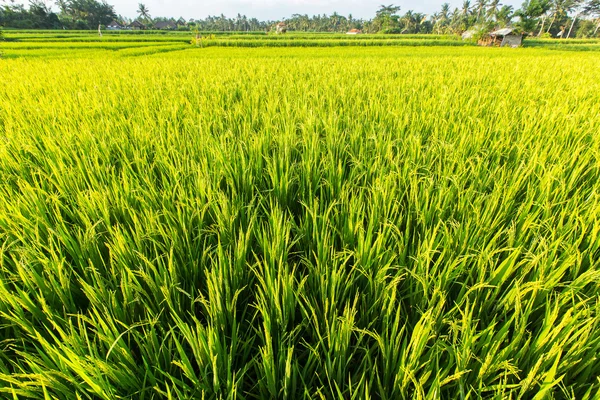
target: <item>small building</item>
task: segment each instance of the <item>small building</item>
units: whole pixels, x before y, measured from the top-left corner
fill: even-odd
[[[504,28],[496,31],[491,32],[488,37],[483,39],[479,40],[478,44],[484,46],[509,47],[514,48],[522,46],[523,35],[512,28]]]
[[[145,29],[145,25],[140,22],[136,20],[129,24],[128,27],[129,29],[134,30],[138,30]]]
[[[362,34],[362,31],[359,29],[353,28],[355,29],[352,29],[345,34],[351,35],[355,35]]]
[[[177,29],[177,25],[175,22],[171,21],[158,21],[154,26],[155,29],[162,30],[173,30]]]
[[[276,26],[276,33],[279,34],[285,34],[287,31],[287,25],[283,22],[279,22]]]
[[[123,25],[122,25],[118,22],[114,20],[107,25],[106,26],[107,30],[119,30],[123,29]]]

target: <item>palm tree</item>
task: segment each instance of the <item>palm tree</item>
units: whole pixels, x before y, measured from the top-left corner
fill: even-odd
[[[145,21],[149,21],[151,18],[149,11],[149,10],[145,4],[139,3],[137,12],[139,16],[140,19]]]
[[[480,22],[481,18],[481,17],[485,17],[485,12],[483,11],[487,8],[488,4],[487,0],[476,0],[476,4],[475,8],[477,9],[477,22]]]
[[[441,9],[441,16],[446,19],[448,19],[450,12],[450,4],[448,3],[443,3]]]
[[[442,27],[446,29],[450,18],[450,7],[449,3],[443,3],[442,6],[436,22],[436,25],[438,25],[437,31],[440,33],[440,28]]]
[[[398,18],[397,13],[401,7],[391,4],[389,5],[381,5],[379,10],[376,12],[376,16],[373,21],[378,26],[379,30],[384,30],[397,27]]]
[[[491,0],[488,6],[487,13],[487,19],[492,20],[496,21],[497,19],[497,15],[501,5],[500,0]]]
[[[496,19],[499,24],[503,26],[511,25],[510,24],[512,19],[514,15],[513,8],[513,7],[509,5],[505,5],[501,7],[501,8],[496,14]]]
[[[415,16],[415,23],[416,21],[415,29],[415,33],[421,33],[423,29],[427,29],[427,27],[423,26],[428,19],[429,15],[421,13],[416,13]],[[430,33],[428,32],[422,32],[425,33]]]
[[[352,14],[349,14],[347,18],[347,30],[354,28],[354,19]]]
[[[334,12],[330,17],[330,23],[334,32],[338,31],[338,28],[342,20],[340,15],[336,12]]]
[[[306,14],[302,16],[301,15],[300,24],[301,28],[303,31],[307,31],[310,29],[311,23],[309,16]]]
[[[565,10],[569,1],[570,0],[554,0],[552,3],[552,20],[549,25],[547,30],[546,33],[549,33],[557,17],[561,17],[565,16],[566,12]]]
[[[464,0],[463,5],[461,11],[461,23],[460,30],[463,31],[468,29],[470,24],[471,6],[470,0]]]
[[[569,38],[573,29],[574,25],[576,21],[584,11],[585,6],[583,4],[583,0],[573,0],[569,6],[570,6],[568,10],[569,12],[576,11],[574,16],[572,18],[571,24],[567,34],[566,38]]]
[[[538,13],[541,18],[541,24],[540,29],[537,36],[540,36],[544,30],[545,23],[552,13],[553,17],[552,21],[548,27],[548,33],[552,26],[557,15],[557,10],[563,7],[559,4],[563,1],[561,0],[554,0],[552,3],[552,0],[547,0],[543,1],[539,1],[535,3],[529,3],[535,5],[538,9]]]
[[[457,8],[455,8],[452,13],[451,15],[450,30],[454,33],[459,33],[461,30],[461,11]]]
[[[440,28],[439,24],[441,20],[441,13],[436,12],[431,15],[431,19],[433,28],[433,32],[434,32],[437,34],[441,33],[440,32]]]
[[[409,9],[401,19],[404,25],[404,27],[401,32],[402,33],[406,33],[404,32],[412,33],[411,29],[414,24],[415,20],[415,15],[413,11]]]
[[[471,5],[470,0],[464,0],[463,3],[463,5],[461,11],[463,16],[467,16],[470,14],[471,10]]]

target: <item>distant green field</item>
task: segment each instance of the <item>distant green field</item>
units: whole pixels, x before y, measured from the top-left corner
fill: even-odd
[[[480,48],[452,37],[368,36],[352,39],[340,35],[216,36],[196,48],[187,34],[103,35],[56,32],[8,32],[0,63],[0,398],[13,399],[573,399],[600,399],[600,57],[592,51],[569,51],[595,42],[532,41],[533,48]]]
[[[44,54],[40,49],[47,49],[46,55],[60,56],[65,49],[84,51],[89,54],[92,49],[118,51],[140,46],[147,46],[145,53],[162,52],[169,48],[179,50],[187,45],[191,48],[196,36],[194,32],[162,31],[104,31],[101,38],[96,31],[13,31],[6,32],[5,41],[1,45],[6,57],[37,56]],[[262,32],[229,32],[225,33],[203,32],[199,35],[203,38],[198,44],[201,48],[216,47],[335,47],[358,46],[362,47],[435,46],[475,46],[474,42],[461,40],[459,36],[437,35],[385,35],[381,34],[365,35],[355,35],[293,32],[283,35],[266,34]],[[524,47],[542,47],[555,50],[595,51],[600,50],[600,40],[596,39],[581,40],[533,39],[525,39]]]
[[[79,55],[92,56],[97,49],[97,55],[101,56],[103,51],[109,50],[123,56],[158,53],[186,49],[192,50],[196,47],[206,48],[213,47],[335,47],[358,46],[362,47],[437,46],[472,46],[474,43],[464,42],[455,36],[433,35],[356,35],[293,33],[282,35],[272,35],[249,33],[222,34],[202,33],[202,40],[196,44],[194,32],[160,32],[142,31],[138,32],[126,31],[106,31],[101,38],[97,32],[74,31],[70,32],[60,31],[8,31],[0,50],[5,58],[18,57],[70,57],[69,53],[76,50]]]

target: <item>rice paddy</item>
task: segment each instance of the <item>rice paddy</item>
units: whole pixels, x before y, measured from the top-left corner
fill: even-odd
[[[181,41],[34,42],[23,39],[1,44],[0,84],[0,397],[26,399],[315,399],[597,399],[600,395],[600,136],[600,58],[594,53],[542,48],[500,49],[449,46],[197,48]],[[215,38],[246,43],[269,39]]]

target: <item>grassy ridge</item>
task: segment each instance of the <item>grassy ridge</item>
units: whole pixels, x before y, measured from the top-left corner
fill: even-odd
[[[547,49],[556,50],[581,51],[600,51],[600,40],[596,39],[570,39],[566,40],[546,39],[532,39],[526,41],[526,47],[542,47]]]
[[[600,328],[599,301],[600,269],[599,124],[600,63],[590,54],[488,49],[363,49],[337,49],[200,49],[142,59],[66,60],[5,60],[0,69],[0,239],[0,390],[6,397],[31,398],[210,398],[567,398],[590,399],[600,397]]]

